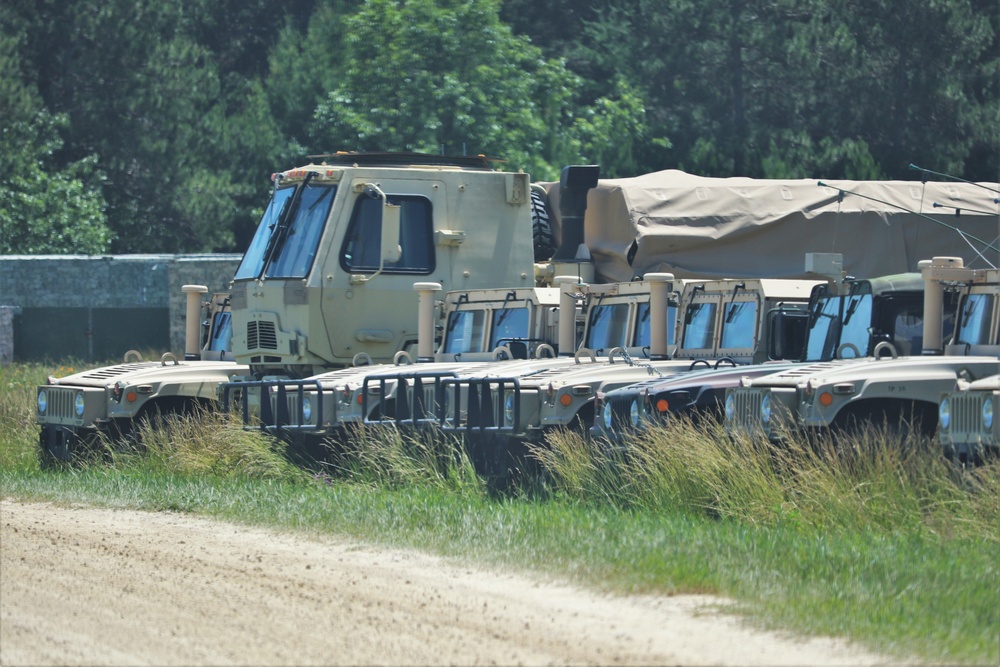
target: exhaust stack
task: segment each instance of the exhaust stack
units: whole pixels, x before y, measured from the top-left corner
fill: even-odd
[[[208,287],[201,285],[183,285],[182,291],[186,296],[186,310],[185,351],[184,356],[185,360],[201,360],[201,312],[202,308],[201,295],[208,293]]]

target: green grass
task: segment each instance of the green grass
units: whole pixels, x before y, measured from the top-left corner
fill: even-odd
[[[901,659],[915,655],[935,663],[1000,664],[998,529],[999,466],[961,472],[940,460],[929,442],[910,442],[903,446],[875,433],[851,446],[834,447],[828,441],[776,449],[758,441],[732,442],[712,431],[679,424],[633,441],[628,456],[608,454],[571,434],[555,438],[541,454],[550,477],[511,496],[492,495],[447,440],[417,440],[375,430],[364,431],[333,468],[307,469],[290,464],[285,447],[213,416],[178,421],[166,429],[142,431],[143,450],[119,452],[89,464],[53,471],[39,471],[33,422],[34,385],[48,372],[47,368],[4,367],[0,400],[0,490],[7,497],[136,509],[184,511],[244,523],[351,537],[386,545],[418,548],[455,558],[561,578],[610,591],[666,594],[710,593],[733,597],[743,612],[763,626],[811,634],[844,636]]]

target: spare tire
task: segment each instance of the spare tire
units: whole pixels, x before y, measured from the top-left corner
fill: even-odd
[[[531,188],[530,195],[533,236],[534,258],[536,262],[546,261],[551,258],[554,252],[552,229],[544,194],[533,188]]]

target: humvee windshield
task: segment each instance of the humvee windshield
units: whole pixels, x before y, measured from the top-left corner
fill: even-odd
[[[628,346],[627,336],[629,303],[616,303],[605,305],[598,304],[592,307],[590,312],[586,347],[596,350],[605,350],[620,346]]]
[[[873,298],[871,292],[863,290],[868,284],[855,283],[850,294],[843,296],[821,296],[812,308],[804,361],[823,361],[833,359],[842,345],[854,345],[858,353],[849,348],[843,354],[847,356],[864,356],[868,352],[870,335],[869,330],[872,325],[872,310]]]
[[[990,345],[994,343],[989,338],[994,300],[998,297],[990,294],[970,294],[963,304],[957,324],[956,342],[972,345]]]
[[[335,196],[336,187],[306,183],[302,186],[281,188],[276,191],[263,215],[252,240],[235,275],[236,280],[258,278],[264,270],[263,278],[305,278],[312,266],[317,250],[318,243]],[[301,192],[296,201],[295,192]]]
[[[716,319],[716,303],[710,302],[692,303],[685,314],[685,323],[682,344],[685,349],[706,349],[713,348],[713,341]]]
[[[514,341],[523,341],[530,337],[529,326],[529,309],[525,307],[517,307],[513,308],[505,308],[493,311],[493,319],[490,346],[491,350],[501,345],[509,344]]]
[[[754,343],[757,319],[757,303],[751,301],[729,303],[725,309],[725,316],[723,322],[720,349],[747,349],[756,347]]]
[[[638,347],[650,347],[651,341],[650,308],[648,303],[640,303],[637,312],[637,319],[635,339],[634,345]],[[667,314],[667,331],[668,345],[674,344],[676,319],[676,306],[669,304]]]

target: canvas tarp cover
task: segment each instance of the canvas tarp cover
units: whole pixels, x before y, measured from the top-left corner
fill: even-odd
[[[770,180],[746,178],[705,178],[673,169],[625,179],[602,179],[589,195],[583,236],[594,260],[598,281],[625,281],[649,272],[671,272],[681,277],[740,277],[803,278],[805,253],[842,253],[844,272],[860,279],[918,270],[918,261],[936,256],[961,256],[970,267],[983,268],[998,263],[997,241],[1000,231],[996,193],[973,184],[908,181],[823,181],[833,187],[822,187],[817,180]],[[555,240],[561,238],[557,183],[548,185]],[[995,248],[985,250],[982,243],[967,238],[934,220],[953,226]],[[934,203],[964,209],[957,217],[953,208],[933,207]],[[854,193],[840,198],[838,188]],[[997,190],[998,184],[989,182],[986,186]]]

